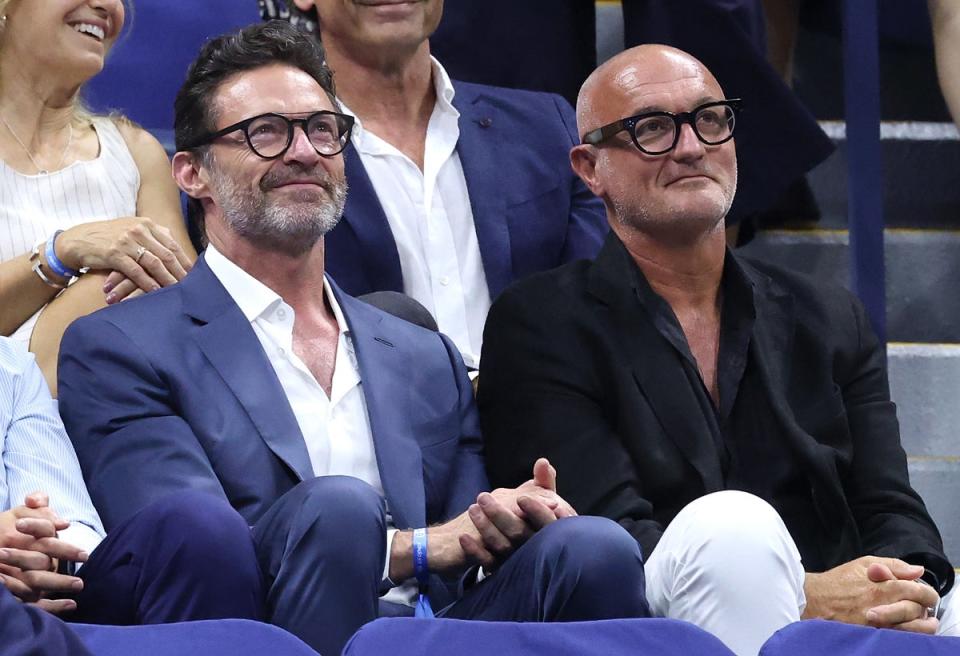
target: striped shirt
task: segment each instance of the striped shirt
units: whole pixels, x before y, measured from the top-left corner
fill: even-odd
[[[26,175],[13,170],[0,159],[0,263],[30,252],[35,244],[50,237],[58,229],[65,229],[84,223],[135,215],[140,182],[139,170],[114,120],[106,117],[94,117],[93,122],[100,144],[100,154],[93,160],[77,161],[60,170],[40,175]],[[39,312],[18,328],[11,337],[24,344],[28,343]]]
[[[88,552],[92,551],[106,534],[86,489],[76,455],[33,355],[9,338],[0,337],[0,511],[23,505],[26,495],[36,491],[43,491],[49,496],[51,508],[62,518],[71,522],[71,526],[59,534],[60,538]]]

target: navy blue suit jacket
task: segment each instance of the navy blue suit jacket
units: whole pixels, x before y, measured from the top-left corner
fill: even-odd
[[[0,585],[0,652],[6,656],[59,656],[66,654],[73,656],[89,656],[91,653],[65,623],[51,614],[36,607],[24,604],[12,596],[3,585]]]
[[[183,282],[78,319],[64,334],[59,367],[60,410],[75,446],[91,496],[108,530],[152,502],[177,490],[194,489],[225,497],[251,525],[284,493],[313,474],[305,442],[279,381],[249,322],[201,257]],[[383,487],[397,528],[422,527],[462,513],[486,486],[477,416],[470,384],[457,351],[445,337],[395,318],[347,295],[332,287],[352,333]]]
[[[511,282],[530,273],[550,269],[573,260],[596,257],[608,228],[602,201],[592,194],[573,172],[569,162],[569,150],[578,140],[573,109],[558,95],[455,82],[454,106],[460,113],[457,150],[464,172],[483,265],[492,299]],[[350,185],[343,220],[326,238],[326,269],[348,294],[357,295],[383,290],[404,291],[397,247],[379,199],[356,150],[349,146],[345,152],[346,177]]]

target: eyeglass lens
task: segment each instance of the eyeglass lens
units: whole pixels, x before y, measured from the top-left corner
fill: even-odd
[[[634,125],[634,134],[637,144],[647,151],[656,152],[669,150],[674,145],[677,133],[683,121],[682,118],[664,114],[651,116],[640,120]],[[691,123],[695,132],[700,140],[708,144],[720,143],[730,137],[734,124],[734,112],[729,106],[717,105],[699,109],[694,115]]]
[[[329,114],[315,114],[305,119],[292,121],[277,115],[262,116],[251,122],[247,127],[247,135],[251,146],[260,156],[269,158],[278,156],[288,148],[293,136],[293,125],[298,123],[302,126],[314,148],[321,154],[333,155],[342,150],[346,131],[339,124],[336,116]]]

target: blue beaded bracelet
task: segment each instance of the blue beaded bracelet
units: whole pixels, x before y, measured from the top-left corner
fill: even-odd
[[[53,234],[52,238],[47,241],[45,251],[45,256],[49,268],[57,275],[64,278],[71,278],[79,276],[81,272],[68,268],[57,256],[55,250],[55,244],[57,237],[64,231],[58,230]]]

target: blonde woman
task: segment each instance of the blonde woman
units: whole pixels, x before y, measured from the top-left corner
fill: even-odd
[[[0,334],[29,344],[54,395],[56,391],[56,360],[63,329],[75,318],[141,290],[146,292],[175,283],[187,273],[196,255],[189,243],[165,152],[149,133],[121,118],[89,115],[79,103],[78,94],[84,83],[103,69],[105,57],[122,30],[126,8],[121,0],[0,0]]]

